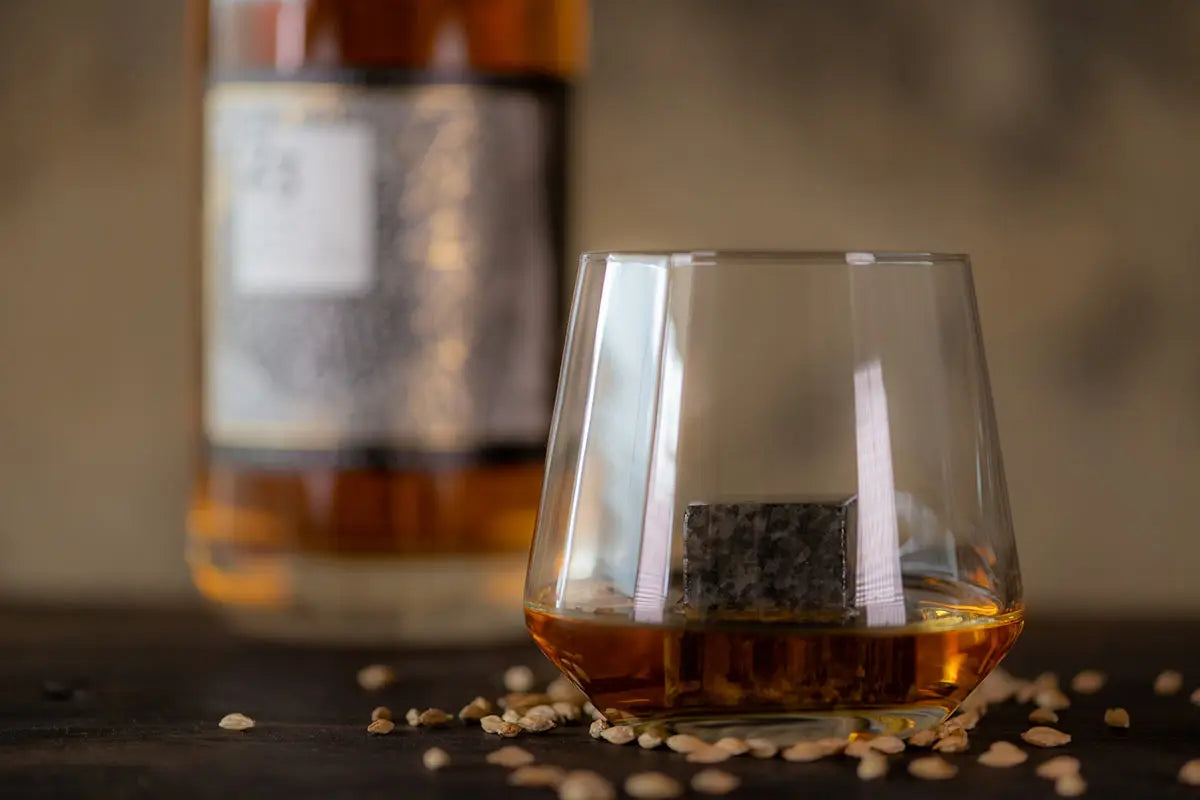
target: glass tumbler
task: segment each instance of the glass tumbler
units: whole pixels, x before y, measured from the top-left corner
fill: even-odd
[[[731,734],[786,740],[879,733],[906,735],[942,722],[1006,655],[1022,628],[1021,584],[969,263],[965,255],[863,252],[596,252],[583,255],[562,365],[539,516],[524,592],[527,623],[539,647],[614,723],[655,724],[710,739]]]

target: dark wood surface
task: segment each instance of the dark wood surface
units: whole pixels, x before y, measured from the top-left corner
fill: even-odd
[[[392,736],[369,738],[364,729],[373,706],[386,703],[400,717],[409,706],[435,706],[455,711],[477,694],[498,695],[504,667],[525,662],[548,679],[553,671],[529,644],[465,650],[317,650],[238,642],[204,615],[175,613],[72,613],[14,609],[0,612],[0,798],[276,797],[299,798],[552,798],[551,791],[508,788],[504,769],[484,763],[485,753],[511,741],[485,735],[476,726],[413,731],[402,724]],[[1010,704],[994,709],[973,733],[971,753],[949,757],[962,768],[955,780],[937,783],[916,781],[903,771],[908,755],[895,756],[886,781],[859,783],[847,758],[804,764],[733,759],[721,766],[743,777],[744,785],[732,798],[1054,798],[1052,783],[1035,777],[1033,766],[1055,754],[1073,754],[1082,760],[1090,798],[1200,798],[1200,789],[1179,785],[1175,775],[1184,761],[1200,757],[1200,709],[1187,696],[1200,682],[1200,622],[1040,621],[1033,619],[1005,666],[1024,676],[1051,669],[1066,678],[1085,666],[1107,670],[1111,681],[1099,695],[1076,698],[1058,726],[1075,736],[1071,745],[1048,752],[1031,748],[1031,761],[1013,769],[988,769],[974,761],[992,739],[1018,740],[1029,708]],[[654,768],[685,779],[699,769],[675,754],[596,742],[577,726],[517,740],[545,763],[596,769],[618,780],[632,772]],[[402,678],[395,686],[371,695],[355,685],[355,670],[376,660],[394,664]],[[1156,697],[1151,688],[1156,673],[1168,667],[1184,671],[1185,689],[1174,697]],[[436,775],[421,767],[420,753],[435,744],[449,751],[455,764]],[[243,711],[259,721],[253,732],[220,731],[217,720],[230,711]],[[1123,705],[1133,715],[1130,731],[1111,731],[1101,722],[1105,707]]]

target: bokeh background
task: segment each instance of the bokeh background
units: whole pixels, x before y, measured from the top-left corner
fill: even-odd
[[[1200,311],[1200,4],[1193,0],[967,0],[593,0],[590,66],[575,103],[572,249],[755,247],[948,250],[972,253],[1029,604],[1035,612],[1192,614],[1200,610]],[[0,598],[86,602],[191,602],[194,598],[181,558],[196,410],[198,59],[187,43],[187,5],[181,0],[0,0]]]

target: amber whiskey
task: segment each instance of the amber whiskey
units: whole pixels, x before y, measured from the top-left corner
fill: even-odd
[[[527,624],[542,651],[583,689],[597,708],[614,710],[621,719],[685,725],[696,720],[726,729],[785,720],[803,721],[839,719],[848,726],[816,729],[820,735],[864,731],[898,733],[935,724],[952,712],[1006,654],[1022,629],[1020,612],[997,616],[961,615],[898,628],[854,628],[806,626],[787,621],[765,622],[726,620],[706,623],[632,624],[622,618],[560,616],[527,607]]]
[[[456,642],[517,633],[522,573],[537,504],[559,346],[558,296],[564,241],[564,125],[568,84],[582,57],[583,0],[211,0],[207,21],[203,406],[205,446],[189,522],[189,559],[196,586],[244,628],[279,637]]]

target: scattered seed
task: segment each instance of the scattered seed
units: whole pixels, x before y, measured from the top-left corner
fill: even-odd
[[[502,721],[517,724],[522,717],[522,714],[511,708],[505,711],[502,716]]]
[[[905,745],[904,741],[895,736],[889,735],[884,735],[868,740],[868,743],[872,749],[886,754],[896,754],[905,750]]]
[[[1032,710],[1028,716],[1029,721],[1036,724],[1046,725],[1058,722],[1059,720],[1058,714],[1051,710],[1046,708],[1039,707]]]
[[[742,781],[736,776],[719,769],[710,768],[701,770],[692,776],[690,783],[692,789],[698,793],[710,795],[725,795],[737,789]]]
[[[1196,688],[1190,696],[1190,702],[1194,705],[1200,706],[1200,687]]]
[[[528,666],[520,665],[509,667],[505,672],[503,678],[503,684],[508,692],[529,692],[533,689],[535,682],[535,677],[532,670]]]
[[[720,763],[727,760],[733,756],[730,751],[715,745],[707,745],[694,749],[687,753],[686,760],[692,763],[711,764]]]
[[[1015,766],[1025,762],[1028,758],[1028,754],[1020,748],[1006,741],[996,741],[976,760],[986,766],[1003,768]]]
[[[1176,694],[1181,690],[1183,681],[1181,673],[1175,670],[1168,669],[1161,672],[1156,678],[1154,684],[1154,692],[1159,695],[1164,696]]]
[[[1064,710],[1070,706],[1070,700],[1068,696],[1057,688],[1040,690],[1035,696],[1034,701],[1038,707],[1054,711]]]
[[[422,761],[426,769],[432,771],[437,771],[447,766],[452,762],[447,752],[436,746],[425,751],[422,755]]]
[[[1058,677],[1054,672],[1047,671],[1039,674],[1033,682],[1038,689],[1057,689],[1060,685]]]
[[[567,701],[554,701],[551,706],[559,722],[575,722],[580,720],[581,716],[581,710],[578,705]]]
[[[919,731],[911,735],[908,740],[907,744],[916,747],[930,747],[938,740],[938,734],[937,730],[932,728]]]
[[[441,727],[447,725],[452,721],[453,717],[442,709],[435,708],[431,708],[419,713],[418,721],[421,726],[430,727]]]
[[[632,727],[625,725],[617,725],[606,729],[600,732],[600,737],[610,743],[620,745],[628,744],[638,737]]]
[[[565,770],[560,767],[548,765],[528,765],[516,769],[508,776],[508,783],[513,786],[531,788],[555,788],[559,786],[566,774]]]
[[[615,789],[612,784],[600,775],[594,772],[585,770],[578,770],[566,773],[558,787],[559,800],[615,800],[616,794]]]
[[[686,734],[677,734],[667,738],[665,741],[666,746],[673,751],[686,754],[700,748],[708,746],[707,743],[697,737]]]
[[[598,710],[589,700],[583,704],[582,709],[583,713],[593,718],[597,717],[599,714]]]
[[[1005,670],[1001,668],[996,668],[984,679],[973,693],[966,700],[970,700],[977,695],[986,703],[1004,703],[1011,699],[1021,686],[1023,682],[1015,678]]]
[[[1130,726],[1130,716],[1126,709],[1118,707],[1107,709],[1104,714],[1104,721],[1107,726],[1114,728],[1121,728],[1128,729]]]
[[[406,713],[405,718],[409,726],[416,727],[420,725],[420,716],[421,712],[420,709],[414,708],[410,708]]]
[[[461,709],[458,716],[462,721],[476,721],[492,713],[493,709],[492,703],[482,696],[478,696]]]
[[[1055,791],[1059,796],[1068,797],[1077,797],[1085,793],[1087,786],[1085,781],[1079,773],[1074,773],[1061,776],[1055,780]]]
[[[880,751],[869,750],[860,760],[856,769],[857,776],[862,780],[866,781],[878,779],[884,777],[888,770],[888,760]]]
[[[974,729],[982,717],[982,713],[977,709],[973,709],[966,711],[955,718],[959,726],[963,729],[969,731]]]
[[[859,739],[849,743],[843,753],[849,757],[859,759],[863,757],[872,750],[868,741],[864,739]]]
[[[533,755],[521,747],[511,745],[502,747],[487,754],[486,759],[487,763],[497,765],[511,769],[531,764],[535,759]]]
[[[1018,703],[1025,704],[1031,702],[1040,689],[1035,682],[1027,682],[1020,685],[1014,694],[1014,698]]]
[[[766,759],[774,758],[779,753],[779,748],[773,741],[763,738],[751,738],[746,740],[749,753],[753,758]]]
[[[605,731],[611,727],[607,721],[601,718],[593,720],[589,727],[589,734],[592,738],[599,739],[604,731]]]
[[[790,762],[812,762],[836,753],[819,740],[799,742],[781,752],[783,759]]]
[[[357,674],[357,681],[360,687],[367,691],[377,691],[395,683],[397,677],[394,669],[388,665],[378,664],[373,664],[361,668]]]
[[[626,780],[624,786],[625,793],[631,797],[640,800],[658,800],[679,797],[683,792],[683,787],[677,780],[663,773],[654,771],[631,774]]]
[[[816,740],[814,743],[825,750],[828,755],[837,755],[843,753],[846,749],[849,743],[846,739],[838,737],[827,737]]]
[[[1178,778],[1179,782],[1192,786],[1200,786],[1200,759],[1192,759],[1184,764],[1181,768],[1178,774]]]
[[[644,749],[653,749],[657,748],[663,744],[664,739],[660,732],[656,730],[646,730],[638,736],[637,742],[640,747]]]
[[[550,697],[552,702],[566,702],[578,707],[587,700],[586,696],[577,686],[564,676],[559,676],[550,682],[546,689],[546,694]]]
[[[1071,682],[1071,688],[1075,693],[1088,695],[1093,694],[1101,690],[1107,681],[1107,676],[1103,672],[1093,669],[1087,669],[1080,672],[1074,676]]]
[[[1077,758],[1070,756],[1057,756],[1039,764],[1035,771],[1039,777],[1056,780],[1065,775],[1078,773],[1080,769],[1080,763]]]
[[[526,717],[547,719],[555,722],[558,718],[558,712],[550,705],[546,704],[542,704],[531,707],[522,715]]]
[[[553,702],[548,694],[532,692],[510,692],[496,702],[499,707],[506,710],[512,710],[523,716],[530,709],[539,705],[548,705]]]
[[[378,706],[372,710],[370,717],[372,721],[383,719],[388,720],[392,720],[392,714],[389,708],[385,706]]]
[[[367,732],[372,735],[386,735],[392,733],[395,728],[395,723],[388,719],[378,719],[371,722],[367,727]]]
[[[521,729],[518,725],[504,721],[501,717],[494,715],[489,715],[480,719],[481,727],[485,733],[494,734],[509,738],[515,737],[520,733]]]
[[[1028,743],[1040,747],[1048,748],[1061,746],[1071,742],[1072,736],[1056,729],[1044,726],[1034,726],[1020,735]]]
[[[916,778],[924,780],[944,780],[953,778],[958,773],[958,768],[941,757],[935,756],[916,758],[908,764],[908,772]]]
[[[544,732],[557,727],[557,723],[552,719],[548,719],[541,716],[527,716],[518,719],[516,723],[522,730],[533,733],[537,733]]]
[[[969,749],[969,738],[965,730],[960,729],[956,729],[940,739],[933,745],[933,751],[951,754],[964,752]]]
[[[734,737],[724,737],[715,742],[715,746],[726,750],[735,756],[741,755],[747,753],[749,749],[749,745],[744,740]]]
[[[219,722],[219,727],[226,730],[241,731],[249,730],[255,726],[255,721],[251,718],[241,713],[232,713],[224,716]]]

